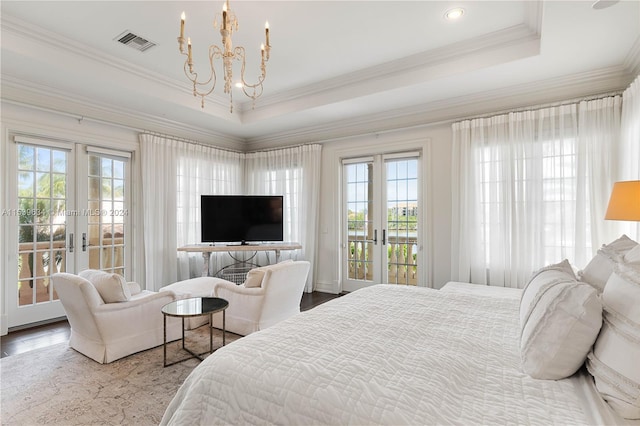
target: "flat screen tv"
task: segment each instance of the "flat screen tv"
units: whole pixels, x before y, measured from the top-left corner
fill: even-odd
[[[283,240],[283,196],[253,196],[231,195],[201,195],[201,238],[203,243],[212,243],[223,242],[227,243],[270,242]]]

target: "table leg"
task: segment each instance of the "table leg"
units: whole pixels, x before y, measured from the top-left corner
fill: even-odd
[[[182,317],[182,348],[185,349],[185,319],[186,318]]]
[[[209,325],[210,343],[210,347],[209,352],[212,353],[213,353],[213,331],[212,333],[213,328],[212,319],[213,313],[209,313]]]
[[[204,263],[202,274],[203,277],[209,276],[209,266],[211,253],[209,252],[202,252]]]
[[[223,334],[223,346],[227,345],[226,344],[226,312],[227,311],[223,310],[223,330],[222,328]]]
[[[163,364],[165,368],[167,366],[166,359],[166,349],[167,341],[166,322],[166,315],[163,315]]]

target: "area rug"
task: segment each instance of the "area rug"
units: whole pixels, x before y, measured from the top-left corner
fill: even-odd
[[[199,361],[192,359],[164,368],[162,346],[132,355],[108,364],[100,364],[71,349],[65,342],[48,347],[0,359],[1,402],[0,419],[2,425],[34,425],[39,424],[62,425],[158,425],[165,409],[183,382]],[[203,352],[209,349],[208,328],[204,326],[187,333],[187,347]],[[180,347],[180,342],[171,342],[167,348],[168,362],[189,356]],[[222,344],[222,333],[214,329],[214,349]],[[226,337],[227,344],[241,337],[227,332]]]

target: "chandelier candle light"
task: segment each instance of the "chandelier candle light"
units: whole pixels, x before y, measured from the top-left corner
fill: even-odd
[[[261,73],[256,84],[248,84],[245,79],[245,48],[241,46],[233,48],[232,37],[233,31],[238,31],[238,20],[229,6],[229,0],[225,0],[221,15],[216,14],[213,24],[214,28],[220,27],[220,32],[222,39],[222,49],[216,45],[209,45],[209,57],[210,73],[207,81],[198,81],[198,73],[194,71],[191,38],[186,38],[187,50],[185,54],[185,22],[186,16],[184,11],[181,16],[180,33],[178,40],[180,53],[187,56],[184,66],[184,72],[193,85],[193,96],[201,96],[201,105],[204,109],[204,98],[215,90],[216,82],[216,74],[214,64],[214,59],[222,58],[225,85],[224,90],[230,97],[230,112],[233,112],[233,94],[232,90],[233,80],[233,61],[241,62],[240,82],[236,85],[242,88],[245,95],[252,99],[254,107],[256,99],[263,93],[263,83],[266,76],[266,63],[269,59],[271,46],[269,39],[269,23],[265,23],[265,43],[261,45],[261,63],[260,67]],[[221,26],[217,23],[219,15],[221,17]]]

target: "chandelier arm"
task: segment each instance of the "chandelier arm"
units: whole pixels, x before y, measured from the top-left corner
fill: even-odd
[[[222,57],[222,52],[218,46],[213,45],[209,47],[209,54],[210,74],[208,79],[203,82],[198,82],[198,73],[190,71],[188,60],[185,61],[184,69],[186,77],[193,83],[193,96],[200,96],[202,100],[201,106],[204,108],[204,98],[210,94],[215,90],[217,79],[214,63],[214,59],[218,57]],[[198,87],[207,86],[211,84],[211,87],[202,91],[198,90]]]
[[[234,55],[238,61],[241,61],[241,73],[242,89],[245,95],[255,101],[259,97],[263,94],[263,83],[265,79],[266,75],[266,69],[265,64],[263,59],[261,62],[261,74],[258,78],[257,83],[253,84],[248,83],[245,79],[246,62],[245,55],[245,51],[244,47],[239,46],[234,49]],[[250,93],[247,89],[252,89]]]

